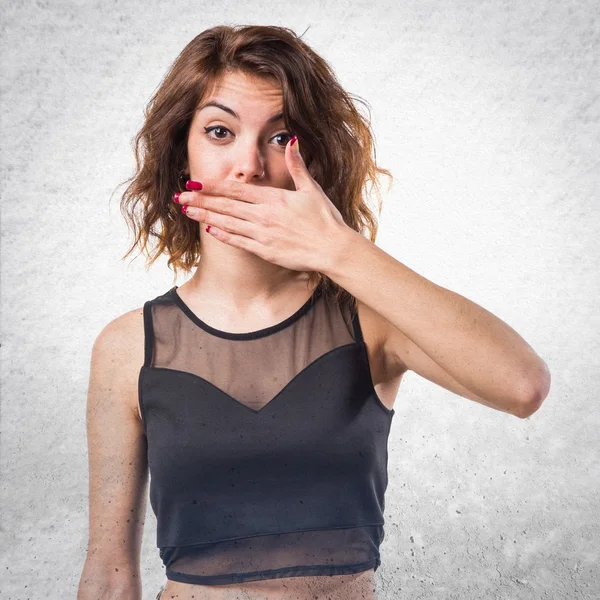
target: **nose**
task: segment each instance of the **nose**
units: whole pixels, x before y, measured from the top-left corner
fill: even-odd
[[[235,157],[235,179],[244,182],[252,183],[254,181],[262,180],[265,172],[265,160],[256,144],[249,139],[246,143],[240,143],[237,149],[237,153]]]

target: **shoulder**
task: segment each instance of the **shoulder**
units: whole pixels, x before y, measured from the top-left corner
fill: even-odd
[[[129,351],[133,351],[138,348],[140,339],[143,343],[144,332],[143,311],[143,306],[129,311],[115,318],[105,325],[96,338],[94,343],[94,347],[100,350],[104,351],[121,353],[125,352],[129,357]]]
[[[105,373],[107,380],[119,381],[123,389],[127,390],[126,401],[132,404],[131,408],[138,414],[137,403],[137,389],[139,372],[144,362],[144,330],[143,307],[138,307],[115,318],[105,325],[94,341],[92,353],[92,367]]]

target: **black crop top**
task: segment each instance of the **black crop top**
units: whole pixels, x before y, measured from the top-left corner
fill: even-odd
[[[144,304],[145,360],[139,375],[139,404],[146,436],[150,479],[150,502],[157,519],[157,542],[168,579],[188,583],[218,585],[284,577],[353,574],[380,566],[379,547],[384,538],[384,496],[387,485],[387,443],[394,410],[386,408],[376,394],[357,315],[326,298],[318,286],[309,300],[294,314],[275,326],[249,333],[229,333],[212,328],[195,315],[177,294],[176,287]]]

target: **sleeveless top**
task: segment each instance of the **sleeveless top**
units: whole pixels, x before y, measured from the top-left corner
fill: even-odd
[[[157,519],[157,543],[168,579],[191,584],[218,585],[284,577],[353,574],[380,566],[379,547],[384,538],[384,496],[387,486],[387,443],[394,410],[387,409],[376,394],[357,314],[326,298],[318,285],[311,297],[297,312],[275,326],[248,333],[228,333],[211,327],[191,311],[174,288],[144,304],[145,361],[139,372],[139,403],[147,445],[151,507]]]

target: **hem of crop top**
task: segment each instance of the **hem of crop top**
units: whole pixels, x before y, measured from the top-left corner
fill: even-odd
[[[296,567],[286,567],[278,569],[250,572],[243,574],[226,574],[209,576],[201,575],[192,575],[166,569],[166,579],[183,583],[211,585],[224,585],[232,583],[242,583],[267,579],[277,579],[289,577],[320,576],[329,576],[360,573],[372,569],[377,570],[381,563],[380,555],[368,561],[347,565],[316,565]]]

